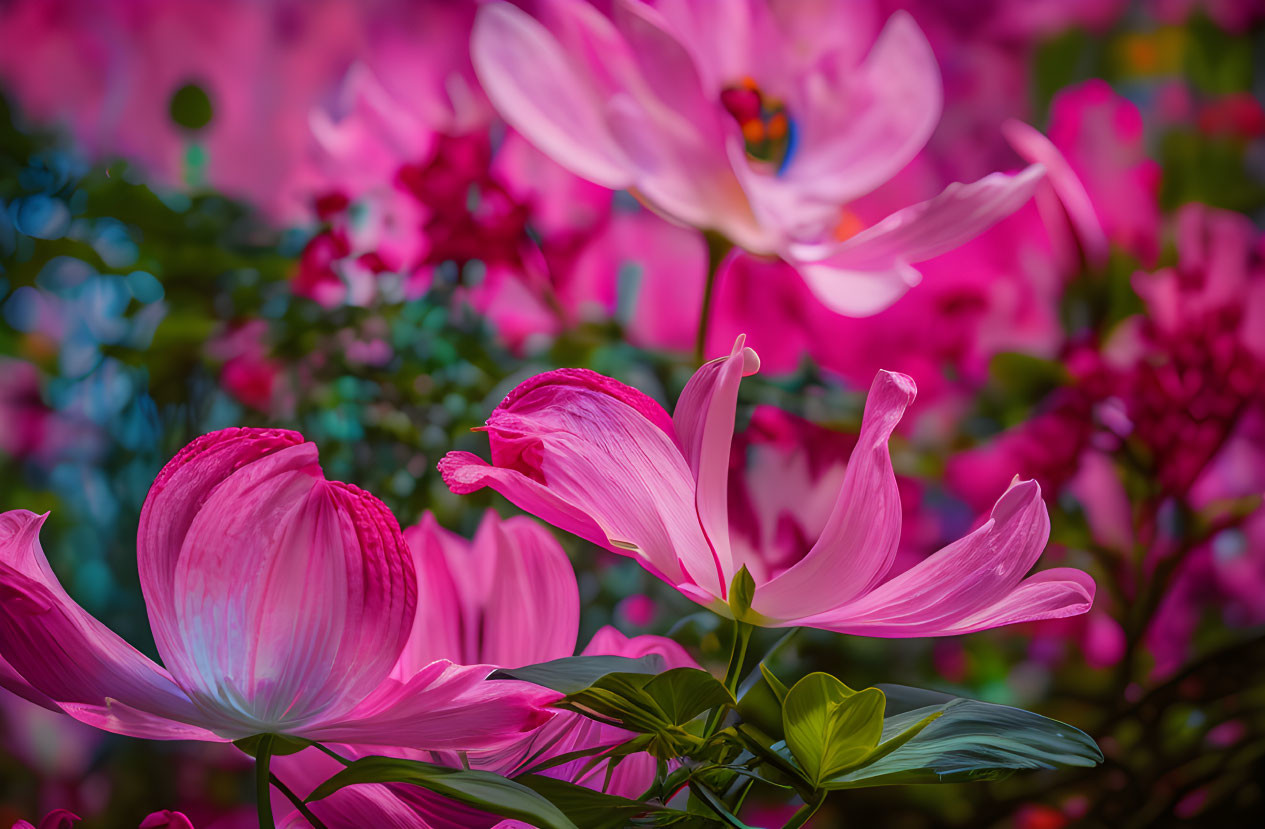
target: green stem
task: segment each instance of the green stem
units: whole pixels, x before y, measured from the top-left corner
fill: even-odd
[[[815,800],[805,803],[800,809],[796,811],[782,829],[797,829],[804,826],[819,809],[823,804],[825,800],[825,793],[821,793]]]
[[[263,734],[260,738],[256,751],[256,785],[257,805],[260,829],[274,829],[275,823],[271,807],[270,794],[271,775],[270,768],[274,737],[270,734]]]
[[[706,231],[704,235],[708,253],[707,273],[695,345],[695,361],[701,365],[704,361],[706,344],[717,277],[720,265],[733,245],[728,240],[713,231]]]
[[[738,683],[741,676],[741,671],[754,627],[748,624],[733,620],[733,637],[729,659],[724,682],[726,689],[732,694],[736,694]],[[725,710],[722,706],[712,711],[706,724],[703,736],[706,741],[716,730],[724,716]]]
[[[270,774],[270,783],[280,791],[309,823],[315,829],[328,829],[311,811],[307,805],[274,774]]]

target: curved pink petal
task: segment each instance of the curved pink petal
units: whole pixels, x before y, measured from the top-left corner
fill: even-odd
[[[339,720],[305,729],[304,736],[317,741],[430,750],[470,750],[503,747],[522,739],[524,733],[547,722],[553,714],[543,708],[558,698],[556,693],[534,685],[512,681],[486,681],[494,667],[483,665],[461,666],[442,660],[429,664],[404,683],[389,679]]]
[[[570,656],[574,653],[579,622],[579,593],[573,568],[563,549],[549,531],[530,518],[519,516],[502,521],[491,512],[485,522],[492,537],[490,588],[487,594],[480,663],[514,667]]]
[[[393,675],[404,680],[434,659],[448,659],[461,664],[489,664],[505,667],[516,667],[573,655],[579,622],[579,597],[573,569],[560,545],[547,530],[528,517],[517,517],[504,521],[489,509],[473,541],[441,528],[430,513],[424,515],[421,523],[406,533],[416,561],[419,577],[419,613],[405,651]]]
[[[753,610],[772,619],[784,621],[826,612],[870,591],[884,577],[891,566],[899,544],[902,522],[900,495],[892,465],[888,445],[889,438],[916,394],[916,386],[909,376],[883,371],[876,376],[868,395],[860,434],[848,464],[838,498],[819,538],[804,558],[757,590]]]
[[[225,429],[199,437],[182,449],[158,474],[143,504],[138,533],[138,566],[141,585],[157,649],[168,666],[179,660],[179,632],[176,626],[174,581],[184,539],[193,520],[215,487],[236,470],[254,461],[288,447],[303,444],[305,440],[299,433],[287,430]]]
[[[1024,204],[1032,195],[1044,174],[1044,167],[1033,165],[1016,174],[993,173],[971,183],[953,183],[934,198],[899,211],[841,243],[813,245],[792,245],[788,257],[797,268],[830,269],[847,272],[889,272],[945,253],[974,237]]]
[[[269,731],[293,733],[310,723],[326,721],[360,701],[389,673],[411,628],[416,604],[416,585],[412,562],[394,517],[379,500],[351,486],[324,480],[313,444],[295,443],[298,435],[246,429],[206,435],[168,464],[152,488],[142,526],[140,559],[151,567],[147,594],[154,599],[153,616],[169,632],[164,657],[178,681],[204,709],[217,712],[229,732],[239,737]]]
[[[847,633],[885,637],[937,636],[965,633],[1015,622],[1070,616],[1088,611],[1095,591],[1092,580],[1081,571],[1062,569],[1047,571],[1023,580],[1023,576],[1035,563],[1049,538],[1049,518],[1036,481],[1027,481],[1013,485],[996,503],[990,519],[975,531],[856,600],[834,610],[801,619],[799,623]]]
[[[655,572],[673,584],[694,583],[710,595],[719,596],[722,590],[717,568],[696,514],[694,478],[668,423],[662,409],[636,391],[592,372],[566,369],[531,378],[512,392],[487,420],[493,463],[505,473],[482,468],[459,455],[446,458],[442,470],[453,491],[470,491],[471,486],[490,485],[548,521],[621,553],[636,555]]]
[[[598,92],[583,75],[584,69],[573,60],[551,32],[526,13],[506,2],[484,5],[477,15],[471,40],[471,58],[483,88],[506,121],[546,153],[578,175],[613,189],[623,188],[631,182],[627,161],[606,125]]]
[[[744,347],[745,337],[740,335],[735,341],[730,356],[706,363],[692,376],[682,393],[673,416],[674,425],[695,480],[695,504],[698,517],[715,558],[722,590],[726,590],[734,571],[729,535],[728,478],[738,391],[742,377],[757,373],[760,360],[754,351]]]
[[[137,829],[196,829],[186,815],[180,812],[168,810],[163,810],[149,814],[144,818]]]
[[[799,107],[803,117],[798,119],[802,144],[781,176],[796,187],[801,197],[811,197],[837,204],[851,201],[877,188],[906,166],[929,139],[938,122],[942,106],[942,88],[937,60],[926,38],[913,19],[904,11],[892,15],[866,59],[857,67],[844,63],[845,55],[836,56],[805,77]]]
[[[440,527],[433,514],[427,511],[418,524],[405,530],[404,536],[412,554],[418,581],[418,598],[417,611],[412,630],[392,674],[396,680],[405,681],[426,665],[441,658],[460,663],[474,663],[482,660],[467,658],[464,636],[465,623],[461,594],[449,566],[449,547],[458,548],[451,554],[456,557],[469,542]]]
[[[68,596],[53,573],[39,545],[38,532],[45,518],[21,509],[0,514],[0,658],[41,698],[53,701],[68,714],[90,725],[128,735],[164,739],[222,740],[209,731],[209,718],[197,709],[169,674],[88,614]],[[108,706],[124,706],[132,713],[125,721],[110,717]]]
[[[1026,162],[1042,165],[1047,171],[1049,183],[1073,228],[1089,262],[1100,266],[1106,263],[1109,252],[1109,242],[1086,188],[1067,160],[1048,138],[1032,126],[1012,119],[1002,125],[1002,132],[1008,142]]]
[[[921,280],[921,274],[910,265],[899,263],[885,270],[853,270],[840,268],[828,261],[799,261],[789,260],[816,298],[832,311],[849,317],[864,317],[876,314],[892,305]]]

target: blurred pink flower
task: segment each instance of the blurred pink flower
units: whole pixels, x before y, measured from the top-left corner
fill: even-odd
[[[150,0],[20,0],[0,10],[0,77],[33,120],[68,125],[83,148],[95,156],[119,156],[139,162],[153,180],[165,186],[206,185],[259,206],[278,219],[293,219],[302,215],[291,185],[306,162],[312,108],[331,99],[349,66],[362,61],[380,75],[398,79],[392,89],[435,118],[451,110],[475,111],[481,100],[469,66],[467,36],[475,2],[412,3],[401,0],[361,3],[350,0],[314,0],[300,4],[246,0],[190,0],[176,4]],[[211,121],[198,129],[179,126],[171,117],[172,97],[185,86],[197,87],[210,103]]]
[[[1094,584],[1084,573],[1070,569],[1049,570],[1022,580],[1044,548],[1050,526],[1037,483],[1030,481],[1010,486],[981,528],[885,583],[901,534],[900,496],[886,442],[915,393],[910,378],[882,372],[871,387],[861,431],[827,524],[811,549],[785,571],[762,580],[755,572],[766,570],[732,544],[727,489],[735,409],[740,379],[758,370],[759,358],[738,339],[729,357],[703,365],[683,391],[674,418],[642,393],[587,370],[565,369],[533,377],[512,391],[487,421],[493,465],[467,452],[451,452],[439,464],[445,481],[455,493],[468,493],[489,485],[522,508],[604,548],[629,556],[694,600],[728,616],[729,585],[740,568],[749,564],[757,580],[750,619],[770,626],[805,625],[848,633],[888,637],[950,635],[1017,622],[1085,613],[1092,601]]]
[[[181,812],[168,810],[162,810],[150,814],[144,818],[137,829],[196,829],[188,817]]]
[[[82,820],[79,816],[64,809],[58,809],[48,813],[39,823],[37,827],[26,820],[20,820],[13,824],[12,829],[70,829],[78,822]]]
[[[324,479],[314,446],[293,431],[232,429],[203,436],[184,449],[160,472],[144,504],[138,537],[138,567],[155,641],[167,669],[146,658],[74,603],[56,579],[38,544],[38,530],[46,518],[21,510],[0,514],[0,654],[21,681],[74,718],[106,730],[147,739],[186,739],[225,742],[264,733],[289,734],[313,739],[438,748],[474,748],[508,743],[549,715],[536,707],[545,697],[531,685],[483,682],[489,668],[436,662],[405,678],[390,675],[411,630],[417,603],[414,566],[395,519],[381,502],[353,486]]]
[[[528,517],[503,519],[488,510],[472,541],[443,529],[429,513],[405,533],[418,570],[419,610],[412,632],[393,673],[404,677],[437,660],[512,668],[573,655],[579,624],[579,594],[571,563],[550,532]],[[403,756],[509,774],[523,771],[525,762],[535,763],[582,748],[615,745],[636,735],[569,712],[559,712],[550,720],[503,749],[469,752],[463,758],[447,752],[402,752]],[[392,814],[424,816],[427,826],[492,826],[498,819],[421,790],[384,785],[352,787],[311,805],[322,821],[349,821],[338,825],[384,825]],[[647,754],[635,754],[620,761],[608,777],[606,762],[586,770],[588,758],[544,770],[540,773],[630,798],[640,795],[654,779],[656,761]],[[653,653],[663,656],[666,667],[698,667],[682,647],[668,638],[647,635],[630,638],[607,626],[596,633],[582,654],[638,657]],[[278,773],[300,790],[308,790],[337,770],[323,754],[307,751],[277,760]]]
[[[1029,198],[1042,174],[1038,166],[1013,176],[994,173],[969,184],[951,184],[941,195],[868,224],[847,205],[889,181],[923,147],[940,117],[941,95],[938,69],[929,45],[908,14],[894,14],[877,38],[851,8],[744,2],[723,9],[670,1],[653,6],[634,0],[615,3],[610,18],[578,0],[541,3],[539,19],[503,1],[482,6],[474,27],[471,59],[489,97],[508,123],[573,173],[610,188],[630,189],[660,212],[687,225],[715,230],[752,253],[781,256],[792,263],[820,300],[837,312],[860,316],[882,310],[921,278],[912,265],[954,248],[1018,208]]]
[[[1029,162],[1042,164],[1049,174],[1037,200],[1063,269],[1074,274],[1083,261],[1098,269],[1106,265],[1109,243],[1115,243],[1146,265],[1153,265],[1159,253],[1159,207],[1160,165],[1146,155],[1141,113],[1133,103],[1116,94],[1105,81],[1093,80],[1062,90],[1051,104],[1049,139],[1027,124],[1011,120],[1002,129],[1013,147]]]

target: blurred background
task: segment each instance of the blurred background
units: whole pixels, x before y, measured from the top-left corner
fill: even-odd
[[[1108,758],[1102,767],[970,784],[841,792],[813,825],[887,827],[1238,826],[1265,817],[1265,358],[1265,6],[1257,0],[857,0],[856,27],[875,33],[892,10],[908,8],[935,48],[946,90],[944,117],[930,143],[884,197],[912,204],[950,182],[1023,166],[1001,129],[1012,118],[1045,131],[1083,183],[1106,238],[1105,256],[1086,252],[1046,194],[968,245],[925,265],[923,283],[882,314],[855,320],[826,311],[785,264],[740,257],[721,276],[705,353],[718,357],[745,330],[765,369],[744,384],[730,488],[734,516],[753,537],[815,537],[814,515],[759,471],[771,468],[833,493],[853,442],[866,387],[879,367],[910,373],[921,393],[892,445],[906,503],[901,557],[908,566],[972,527],[1015,473],[1041,481],[1055,525],[1047,560],[1092,571],[1100,591],[1089,616],[941,640],[872,640],[806,632],[777,658],[783,677],[829,669],[856,687],[891,681],[1028,707],[1091,732]],[[155,656],[138,584],[134,548],[139,509],[157,470],[194,435],[235,424],[295,427],[318,444],[327,475],[373,490],[408,527],[430,508],[448,528],[471,534],[484,508],[514,509],[486,492],[458,499],[441,483],[434,464],[449,449],[484,450],[476,427],[517,381],[557,366],[586,366],[628,382],[670,406],[688,378],[708,259],[707,239],[560,168],[497,119],[468,62],[474,3],[330,0],[5,0],[0,3],[0,507],[51,511],[42,542],[68,592],[132,643]],[[143,742],[105,735],[6,695],[0,698],[0,825],[68,807],[90,827],[129,827],[157,808],[181,809],[200,827],[254,825],[249,763],[231,747]],[[583,640],[601,625],[673,635],[714,666],[726,658],[710,618],[635,565],[564,537],[581,581]],[[748,820],[777,822],[755,797]]]

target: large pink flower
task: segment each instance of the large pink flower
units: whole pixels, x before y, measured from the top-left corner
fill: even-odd
[[[603,547],[632,557],[692,599],[727,615],[730,581],[747,562],[742,548],[731,544],[727,492],[730,449],[739,381],[758,369],[758,357],[739,339],[729,357],[703,365],[687,385],[672,417],[646,395],[594,372],[568,368],[533,377],[511,392],[488,420],[492,465],[469,453],[451,452],[439,466],[452,491],[465,494],[489,485],[526,510]],[[1000,497],[984,525],[897,577],[884,581],[896,552],[901,530],[900,496],[887,448],[887,440],[916,393],[913,382],[905,376],[881,371],[871,389],[860,434],[831,513],[817,541],[798,562],[774,576],[758,577],[749,620],[772,626],[805,625],[843,632],[888,637],[948,635],[1023,621],[1076,615],[1090,608],[1094,583],[1081,571],[1059,568],[1023,578],[1045,547],[1050,523],[1036,482],[1015,483]]]
[[[481,8],[472,37],[472,60],[487,94],[509,124],[574,173],[611,188],[629,188],[660,212],[687,225],[716,230],[752,253],[780,255],[793,263],[819,298],[835,311],[856,315],[872,313],[891,303],[921,278],[911,265],[952,249],[1019,207],[1031,194],[1043,171],[1036,165],[1016,175],[992,174],[969,184],[951,184],[942,194],[867,226],[846,205],[886,183],[922,149],[940,117],[940,76],[931,48],[909,15],[896,13],[875,40],[864,12],[815,4],[745,2],[700,5],[674,0],[651,5],[635,0],[617,0],[609,17],[580,0],[549,0],[535,17],[504,1]]]
[[[350,485],[324,479],[314,446],[292,431],[231,428],[198,438],[163,468],[150,491],[141,516],[138,544],[140,578],[157,647],[166,669],[152,662],[79,607],[63,590],[39,547],[38,531],[46,517],[20,510],[0,514],[0,659],[8,663],[7,684],[27,683],[32,698],[51,702],[75,718],[105,730],[142,738],[228,741],[268,732],[320,740],[435,748],[478,748],[508,743],[546,716],[536,706],[549,696],[527,685],[485,682],[489,668],[434,661],[407,677],[390,676],[413,626],[417,600],[414,566],[394,517],[378,499]]]

